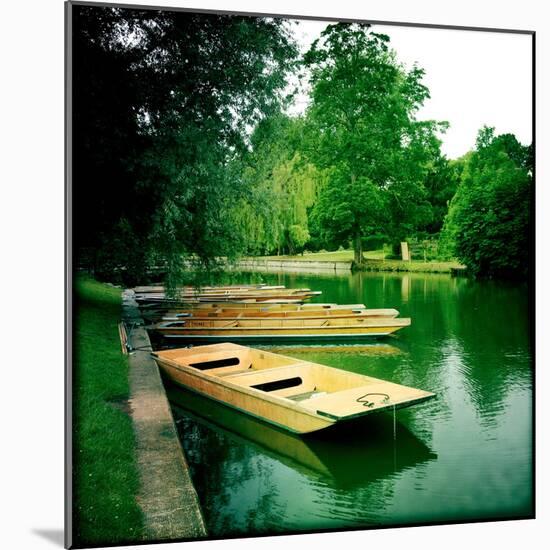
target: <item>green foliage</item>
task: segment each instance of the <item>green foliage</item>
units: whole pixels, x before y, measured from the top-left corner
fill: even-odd
[[[383,232],[391,239],[399,239],[429,217],[429,205],[423,184],[428,161],[438,154],[440,144],[435,133],[446,128],[445,124],[415,119],[415,113],[429,96],[428,90],[422,83],[423,71],[416,66],[407,71],[398,63],[394,52],[389,49],[387,36],[371,32],[368,25],[339,23],[328,27],[303,59],[311,74],[312,100],[307,116],[314,145],[309,148],[309,156],[318,168],[327,171],[328,180],[321,190],[313,215],[327,239],[341,242],[354,240],[357,263],[362,262],[361,236]]]
[[[136,233],[135,229],[126,218],[122,217],[110,232],[101,236],[100,245],[96,250],[95,263],[97,267],[95,275],[99,280],[108,280],[113,283],[132,285],[140,283],[139,275],[144,266],[153,263],[151,256],[152,252],[146,243],[145,237]],[[122,265],[126,269],[122,271],[118,268]]]
[[[311,238],[307,229],[299,225],[290,225],[288,232],[288,237],[290,245],[290,253],[292,254],[298,250],[302,250],[304,246],[308,241]]]
[[[384,247],[386,236],[382,233],[378,234],[374,233],[362,239],[363,243],[363,250],[368,251],[382,250]]]
[[[301,145],[303,123],[301,119],[292,119],[280,113],[261,122],[251,136],[252,149],[245,159],[246,165],[243,176],[252,194],[241,202],[238,209],[243,222],[247,224],[245,230],[248,240],[248,252],[254,254],[262,254],[274,251],[293,250],[303,247],[308,238],[308,211],[315,201],[318,187],[324,175],[310,163],[306,162],[301,153]]]
[[[438,155],[428,163],[426,176],[424,182],[424,186],[426,190],[426,197],[429,204],[424,223],[418,226],[418,232],[423,232],[427,235],[436,235],[441,231],[449,206],[450,202],[454,196],[460,180],[461,166],[460,162],[449,160],[442,155]]]
[[[330,176],[326,184],[321,188],[319,198],[315,206],[315,216],[319,224],[324,230],[326,239],[338,242],[344,242],[355,236],[358,230],[362,235],[381,231],[387,219],[385,215],[385,197],[378,187],[366,177],[356,178],[342,170],[329,172]]]
[[[101,284],[89,279],[77,278],[75,282],[76,295],[75,306],[75,351],[73,377],[73,427],[74,539],[77,546],[101,546],[127,543],[141,539],[143,532],[143,519],[136,500],[139,484],[135,453],[136,444],[131,420],[123,408],[129,394],[127,361],[121,354],[117,325],[120,319],[121,307],[120,289]]]
[[[475,151],[465,159],[460,184],[451,204],[445,223],[443,239],[461,262],[465,264],[474,276],[522,278],[527,276],[529,265],[529,245],[530,211],[532,188],[532,167],[531,148],[523,146],[510,134],[495,136],[493,128],[484,127],[479,132]]]
[[[138,277],[142,276],[149,263],[159,258],[168,265],[170,281],[177,272],[183,255],[190,255],[209,268],[217,256],[234,256],[242,249],[245,238],[233,212],[234,205],[249,192],[238,168],[240,157],[247,151],[248,129],[270,114],[278,111],[284,100],[282,93],[297,51],[286,22],[280,19],[213,15],[89,6],[74,6],[74,131],[75,233],[77,250],[86,248],[95,250],[95,269],[112,272],[114,260]],[[118,253],[125,242],[127,248],[138,246],[141,251],[132,262]]]
[[[437,252],[423,245],[421,257],[453,258],[458,253],[475,273],[496,276],[505,271],[519,273],[526,256],[519,254],[528,220],[529,194],[524,189],[533,151],[518,144],[513,135],[495,137],[489,128],[480,133],[476,151],[452,162],[441,154],[438,133],[446,130],[447,123],[416,120],[417,111],[429,97],[422,68],[401,66],[387,36],[370,31],[369,25],[340,23],[328,26],[301,60],[310,84],[310,104],[303,118],[284,115],[289,98],[283,96],[289,76],[298,74],[297,50],[288,22],[280,19],[150,11],[74,5],[74,121],[75,244],[79,265],[94,268],[96,275],[129,284],[142,281],[149,266],[166,266],[168,289],[190,279],[181,260],[193,263],[196,272],[214,274],[224,266],[218,258],[236,259],[239,255],[292,254],[305,250],[354,248],[356,264],[364,262],[363,248],[379,248],[384,242],[398,250],[400,241],[435,241],[445,221]],[[506,246],[498,239],[506,234]]]

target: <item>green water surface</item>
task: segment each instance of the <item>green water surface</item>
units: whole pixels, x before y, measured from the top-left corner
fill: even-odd
[[[387,339],[365,345],[271,348],[281,353],[435,392],[437,399],[397,412],[395,425],[391,414],[383,413],[349,425],[340,430],[303,437],[293,436],[211,401],[180,390],[169,390],[177,425],[210,535],[218,537],[332,529],[363,528],[388,525],[529,517],[533,515],[532,458],[532,362],[529,333],[528,294],[526,286],[428,274],[361,274],[350,275],[248,274],[239,276],[238,282],[259,281],[324,291],[316,302],[363,303],[372,308],[397,308],[403,317],[411,317],[413,324]]]

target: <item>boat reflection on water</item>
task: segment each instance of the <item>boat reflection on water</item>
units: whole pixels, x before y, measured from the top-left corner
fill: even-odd
[[[340,488],[363,486],[375,480],[387,477],[438,457],[423,442],[397,421],[395,425],[396,431],[394,439],[394,420],[391,414],[379,414],[304,436],[297,436],[232,409],[200,395],[171,385],[165,380],[168,397],[174,411],[180,439],[184,439],[191,422],[198,426],[202,437],[208,437],[208,431],[221,432],[224,437],[239,444],[253,445],[256,451],[266,454],[303,474],[322,476],[329,485]]]
[[[253,347],[276,353],[293,356],[295,354],[325,353],[330,354],[351,354],[359,356],[375,356],[398,355],[406,352],[396,345],[384,343],[375,342],[368,344],[346,344],[332,345],[328,344],[322,345],[288,345],[284,346],[278,345],[258,345]]]
[[[286,345],[276,344],[259,344],[252,346],[255,348],[290,356],[302,354],[315,353],[340,354],[351,354],[359,356],[388,356],[399,355],[407,352],[405,343],[399,341],[397,337],[390,335],[385,340],[395,340],[391,344],[384,342],[375,341],[370,343],[352,344],[354,343],[334,345],[330,343],[322,344],[290,344]],[[170,349],[186,347],[177,342],[171,342],[151,334],[150,337],[154,344],[154,350]]]

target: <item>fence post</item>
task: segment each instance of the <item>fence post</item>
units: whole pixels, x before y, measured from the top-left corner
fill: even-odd
[[[409,249],[407,241],[399,243],[401,244],[401,250],[402,260],[405,261],[410,261],[410,254]]]

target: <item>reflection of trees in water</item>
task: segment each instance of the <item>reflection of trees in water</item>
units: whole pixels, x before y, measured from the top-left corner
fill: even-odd
[[[460,364],[464,384],[480,417],[490,419],[506,407],[509,400],[514,395],[530,395],[532,376],[527,305],[527,288],[522,286],[491,282],[475,283],[469,282],[461,288],[460,300],[457,302],[454,331],[462,345],[463,351]]]
[[[393,439],[392,426],[393,420],[386,415],[379,415],[373,422],[365,423],[363,429],[355,430],[355,434],[365,437],[365,452],[362,458],[357,454],[355,468],[356,472],[353,478],[340,477],[336,483],[324,477],[310,487],[313,493],[312,500],[318,503],[320,516],[335,528],[352,527],[366,527],[384,524],[392,521],[388,509],[399,496],[396,481],[414,471],[414,478],[424,477],[428,464],[438,457],[402,424],[397,424],[396,440]],[[411,521],[415,521],[416,510],[411,509]],[[352,434],[342,434],[344,438]]]
[[[273,482],[273,465],[247,445],[239,444],[229,440],[223,432],[211,430],[180,414],[176,422],[181,441],[189,464],[193,481],[198,493],[206,517],[208,533],[214,535],[228,535],[269,530],[276,526],[283,511],[278,500],[279,489]],[[249,503],[244,516],[239,509],[243,503]]]
[[[449,416],[452,412],[448,405],[448,389],[455,383],[465,388],[481,421],[491,423],[496,414],[514,394],[529,392],[532,383],[526,286],[498,282],[481,282],[445,276],[427,276],[408,274],[410,278],[410,294],[408,304],[401,308],[402,314],[412,316],[412,326],[402,332],[402,341],[407,344],[409,353],[402,356],[392,372],[393,380],[403,384],[426,388],[438,393],[438,401],[422,408],[437,411],[438,415]],[[386,284],[386,291],[392,287]]]

